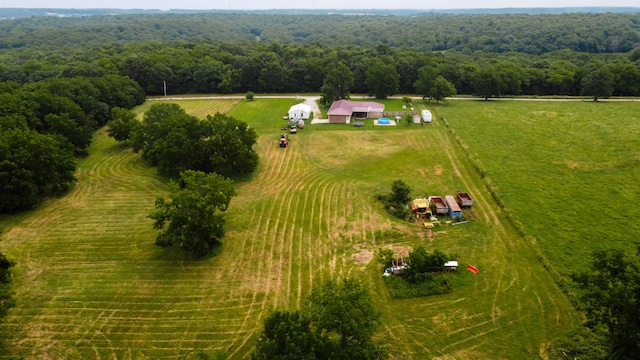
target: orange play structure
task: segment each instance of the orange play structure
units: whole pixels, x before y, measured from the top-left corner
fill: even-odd
[[[466,269],[472,272],[472,273],[477,274],[479,273],[479,270],[475,267],[469,264],[468,263]]]

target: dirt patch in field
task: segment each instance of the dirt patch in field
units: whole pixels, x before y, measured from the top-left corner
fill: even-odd
[[[567,163],[566,161],[566,166],[570,169],[575,170],[580,169],[582,167],[580,163],[578,162],[572,161],[568,161]]]
[[[373,251],[368,250],[364,250],[357,253],[354,253],[351,257],[357,265],[367,265],[373,259],[374,255]]]
[[[549,111],[537,111],[533,112],[534,115],[543,117],[554,118],[558,116],[557,112]]]
[[[384,248],[393,250],[395,256],[402,257],[408,257],[409,253],[414,249],[410,246],[396,245],[389,245],[384,247]]]
[[[440,176],[443,172],[444,170],[442,166],[438,165],[434,167],[433,175]]]

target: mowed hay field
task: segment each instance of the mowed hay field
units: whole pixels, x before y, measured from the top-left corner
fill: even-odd
[[[280,149],[277,144],[283,114],[293,100],[261,99],[256,102],[242,102],[231,113],[257,127],[260,137],[256,148],[262,160],[253,178],[240,184],[227,214],[227,235],[220,253],[208,259],[195,259],[171,249],[156,248],[151,220],[146,217],[153,208],[155,196],[166,194],[166,183],[141,162],[139,155],[106,137],[105,129],[97,132],[88,157],[80,161],[77,186],[64,197],[50,201],[16,221],[4,220],[0,250],[18,263],[13,273],[17,304],[0,328],[6,354],[32,359],[194,359],[199,351],[239,360],[249,358],[264,319],[274,308],[297,309],[314,286],[330,278],[353,276],[369,287],[382,320],[376,337],[390,348],[391,358],[408,359],[440,358],[509,359],[545,357],[548,344],[572,329],[576,321],[574,310],[525,242],[511,228],[439,118],[430,126],[405,125],[380,131],[348,128],[332,131],[317,131],[323,125],[309,126],[292,137],[289,149]],[[401,251],[419,245],[453,254],[461,264],[472,263],[482,271],[476,276],[461,268],[451,294],[404,300],[389,298],[373,253],[381,247],[392,246]],[[376,193],[389,191],[392,180],[405,180],[418,196],[453,193],[459,189],[472,192],[476,204],[467,214],[469,223],[429,230],[390,218],[373,198]]]
[[[640,115],[638,102],[611,102],[489,101],[463,101],[438,108],[481,168],[510,213],[521,224],[525,233],[553,267],[565,276],[572,272],[587,269],[593,250],[615,247],[633,251],[640,232],[640,190]]]

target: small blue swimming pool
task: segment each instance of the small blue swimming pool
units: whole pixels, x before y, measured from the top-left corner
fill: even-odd
[[[388,118],[379,118],[378,120],[378,124],[385,125],[391,124],[390,123],[390,119]]]

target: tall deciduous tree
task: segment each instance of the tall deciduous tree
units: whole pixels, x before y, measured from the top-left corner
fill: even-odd
[[[547,80],[546,81],[549,86],[549,93],[559,95],[567,95],[578,94],[574,92],[573,86],[575,79],[577,70],[577,66],[568,60],[557,60],[549,65]]]
[[[177,176],[180,171],[195,168],[192,164],[198,154],[196,147],[202,132],[200,120],[187,114],[178,104],[161,103],[152,105],[144,114],[142,124],[133,131],[131,138],[134,151],[141,151],[143,159],[151,165],[158,165],[158,172],[171,176]]]
[[[264,321],[264,327],[251,359],[274,360],[297,359],[307,359],[311,360],[320,358],[315,354],[321,354],[325,347],[326,338],[321,334],[317,334],[312,327],[310,318],[299,311],[290,312],[278,310],[268,316]]]
[[[258,359],[380,359],[385,357],[385,351],[372,339],[379,317],[373,305],[369,292],[358,282],[352,279],[345,279],[340,282],[329,281],[314,289],[301,310],[294,312],[275,311],[265,321],[265,326],[252,357]]]
[[[486,66],[476,72],[473,83],[474,83],[474,93],[485,98],[485,100],[492,96],[500,96],[504,88],[504,84],[503,80],[500,76],[495,66]]]
[[[430,96],[431,90],[434,84],[435,80],[439,75],[439,71],[436,67],[431,65],[428,65],[423,67],[418,70],[418,79],[414,83],[414,87],[416,94],[420,95],[425,99]]]
[[[607,97],[611,96],[614,88],[613,76],[609,71],[603,68],[598,68],[586,74],[581,81],[581,94],[587,96],[592,96],[594,101],[598,101],[598,98]]]
[[[332,343],[329,349],[329,358],[342,359],[375,359],[383,356],[373,340],[373,335],[380,316],[373,305],[369,292],[357,281],[347,278],[340,282],[328,281],[320,287],[313,290],[308,300],[307,310],[317,329],[328,336]]]
[[[354,78],[353,73],[343,62],[339,62],[333,66],[332,66],[326,74],[323,85],[320,90],[322,96],[320,101],[324,104],[330,104],[337,100],[349,98],[350,90],[354,84]]]
[[[432,86],[430,92],[429,90],[430,97],[439,102],[445,98],[456,94],[456,90],[452,83],[451,83],[442,76],[438,76],[435,80]]]
[[[640,283],[640,245],[637,245],[638,249],[634,257],[627,257],[621,249],[615,249],[596,251],[593,255],[591,266],[592,270],[574,275],[573,279],[584,292],[581,296],[579,305],[587,314],[587,325],[593,328],[603,326],[607,329],[606,336],[608,337],[611,349],[611,358],[626,359],[636,358],[640,352]]]
[[[115,107],[111,110],[111,114],[112,119],[107,123],[108,127],[108,135],[119,141],[127,141],[135,130],[140,124],[136,117],[136,114],[129,110],[117,107]]]
[[[232,181],[217,174],[208,174],[198,171],[187,170],[180,174],[180,182],[171,182],[171,201],[167,202],[164,198],[160,197],[156,200],[156,210],[148,216],[154,220],[154,228],[162,230],[156,240],[156,244],[163,247],[178,246],[183,250],[202,255],[209,254],[225,235],[223,214],[227,209],[232,197],[236,195]]]
[[[207,173],[214,172],[229,177],[243,176],[252,172],[258,164],[258,156],[253,147],[257,140],[257,133],[245,123],[232,117],[221,114],[209,115],[202,121],[188,114],[176,104],[154,104],[145,114],[141,125],[134,130],[132,137],[132,143],[135,151],[142,151],[142,157],[152,165],[158,165],[158,172],[171,176],[176,176],[182,171],[189,169],[203,171]]]
[[[204,164],[198,168],[204,171],[217,173],[229,177],[245,176],[254,171],[258,164],[258,156],[253,147],[257,141],[257,133],[244,122],[233,117],[218,113],[213,116],[209,115],[203,123],[204,128],[202,141],[203,156],[205,157]]]
[[[369,95],[372,95],[379,99],[383,99],[397,92],[399,84],[400,76],[393,65],[385,63],[381,61],[377,61],[371,66],[367,70],[365,74],[366,78],[366,83]]]

